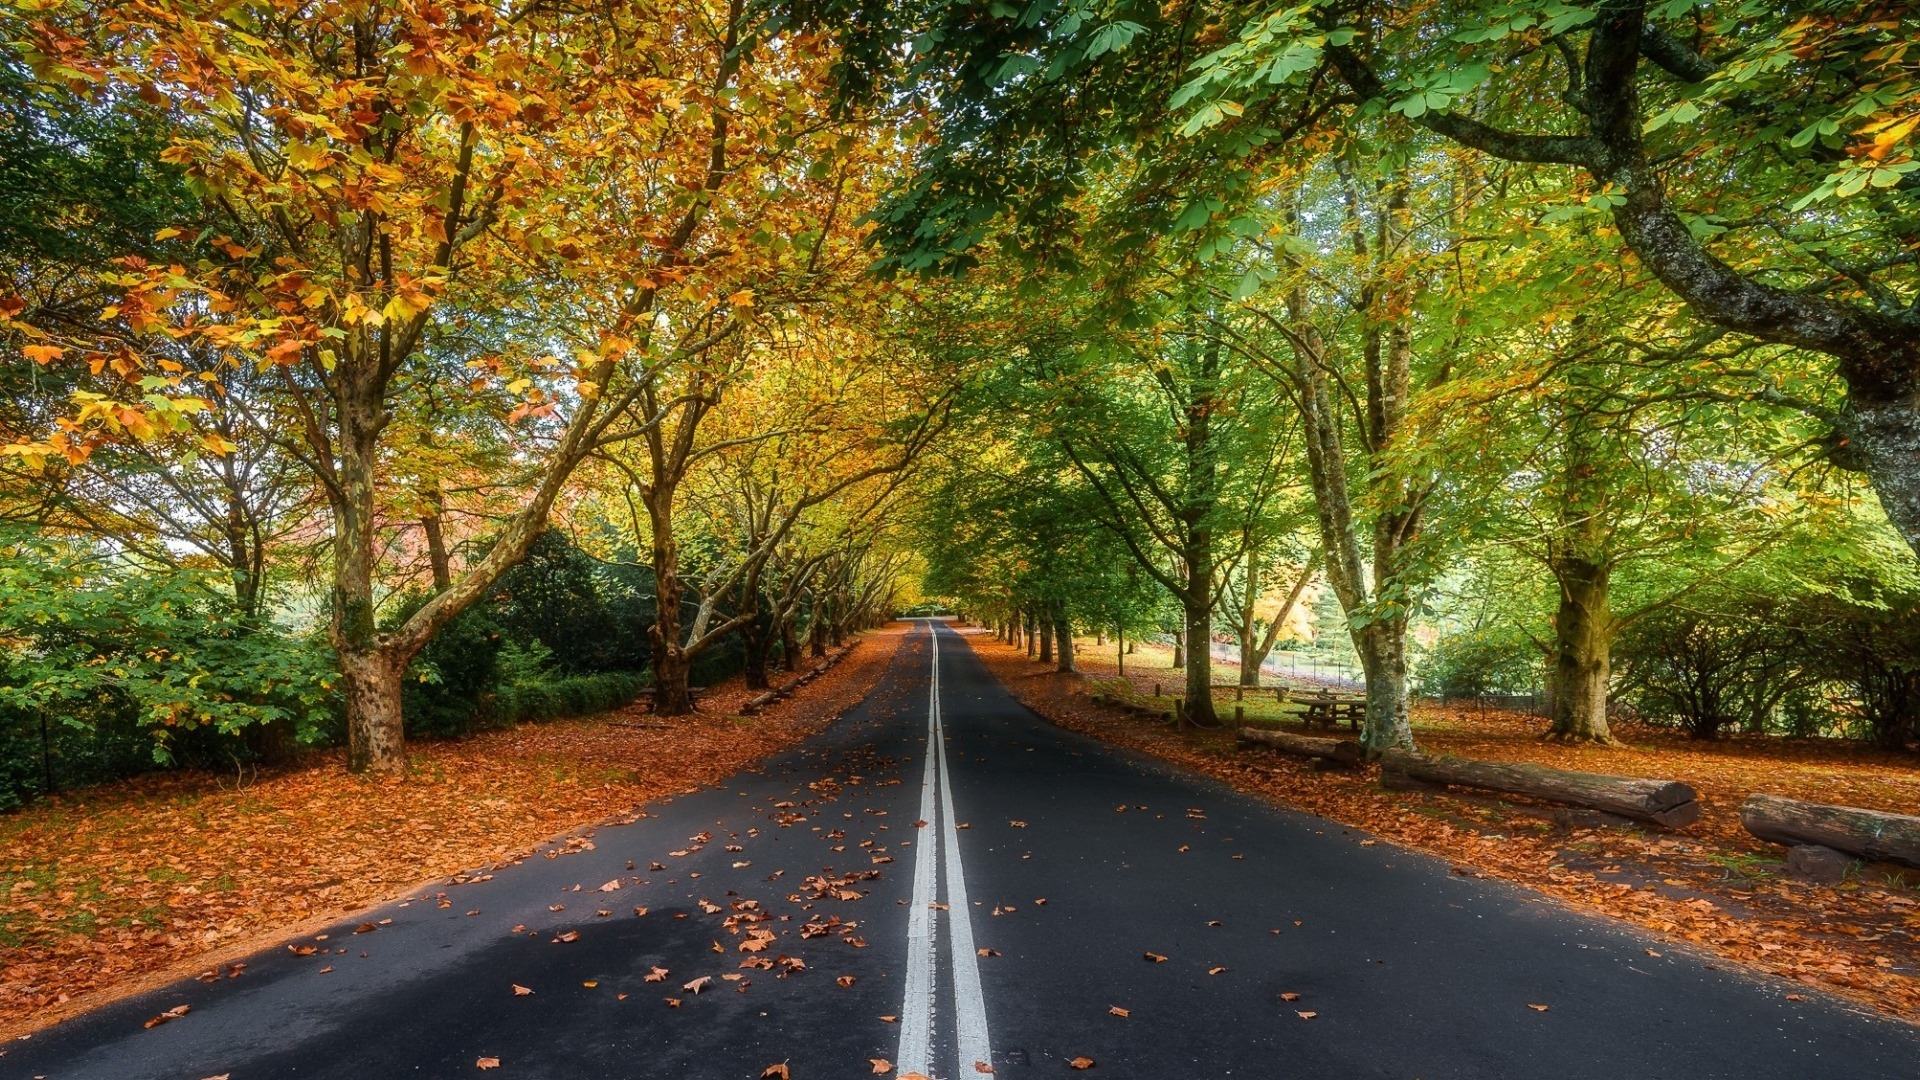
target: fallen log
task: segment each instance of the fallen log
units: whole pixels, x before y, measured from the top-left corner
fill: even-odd
[[[1284,753],[1318,759],[1348,767],[1357,766],[1362,758],[1362,748],[1357,740],[1312,736],[1252,727],[1242,727],[1239,731],[1239,742],[1243,745],[1258,745],[1268,747]]]
[[[1885,861],[1920,869],[1920,817],[1842,806],[1815,803],[1756,793],[1748,798],[1741,807],[1741,823],[1751,833],[1761,839],[1790,846],[1818,845],[1870,861]]]
[[[773,689],[750,698],[741,708],[742,715],[754,715],[763,708],[777,701],[781,696],[779,692]]]
[[[1559,770],[1536,765],[1482,762],[1449,757],[1435,758],[1391,749],[1382,755],[1382,780],[1388,784],[1406,782],[1459,786],[1516,794],[1599,810],[1676,829],[1695,822],[1701,813],[1696,790],[1678,781],[1633,778]]]

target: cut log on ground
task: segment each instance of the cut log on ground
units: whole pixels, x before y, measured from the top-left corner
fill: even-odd
[[[1260,728],[1244,727],[1239,730],[1239,740],[1242,745],[1257,745],[1271,748],[1287,754],[1318,759],[1350,767],[1357,766],[1363,757],[1362,747],[1356,740],[1311,736]]]
[[[1750,833],[1764,840],[1787,845],[1819,845],[1871,861],[1885,861],[1920,869],[1920,817],[1756,794],[1749,797],[1741,807],[1741,823]]]
[[[1695,789],[1677,781],[1633,778],[1559,770],[1536,765],[1482,762],[1448,757],[1432,758],[1391,749],[1382,756],[1383,781],[1391,783],[1402,779],[1431,784],[1453,785],[1514,794],[1594,809],[1671,828],[1683,827],[1697,820],[1701,811]]]

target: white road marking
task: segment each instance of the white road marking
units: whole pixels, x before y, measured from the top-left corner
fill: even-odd
[[[923,772],[920,820],[926,824],[917,830],[913,893],[909,915],[907,967],[905,996],[900,1016],[901,1032],[895,1063],[900,1075],[915,1073],[931,1076],[931,1034],[934,1006],[935,911],[937,829],[936,824],[936,767],[938,731],[937,651],[935,652],[935,680],[931,687],[928,712],[926,761]],[[930,638],[935,633],[929,623]]]
[[[956,826],[956,810],[950,783],[943,728],[938,701],[938,637],[934,636],[934,723],[936,735],[945,867],[946,897],[950,910],[949,939],[956,1019],[955,1029],[959,1063],[958,1077],[977,1075],[976,1065],[991,1066],[992,1056],[977,955],[971,928],[971,913]]]
[[[992,1055],[958,836],[940,709],[938,634],[931,620],[928,625],[932,653],[926,759],[923,774],[920,820],[925,822],[917,838],[912,905],[909,915],[906,989],[901,1014],[902,1030],[894,1064],[899,1074],[935,1075],[932,1065],[932,1028],[937,1001],[934,993],[938,916],[934,903],[938,873],[935,847],[943,847],[950,964],[954,979],[955,1043],[958,1059],[957,1077],[979,1075],[976,1064],[992,1064]]]

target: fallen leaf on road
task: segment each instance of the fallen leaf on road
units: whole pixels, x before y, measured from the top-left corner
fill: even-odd
[[[1546,1004],[1529,1003],[1527,1007],[1534,1011],[1543,1013],[1549,1011],[1550,1006]]]
[[[649,909],[644,906],[636,906],[633,910],[633,914],[637,917],[644,916],[648,913]]]
[[[1095,1064],[1094,1060],[1085,1056],[1077,1056],[1068,1062],[1069,1068],[1077,1070],[1086,1070],[1094,1068]]]
[[[1287,1002],[1294,1002],[1300,1000],[1300,995],[1296,992],[1282,992],[1280,995],[1282,1001]]]
[[[1144,953],[1144,959],[1153,963],[1162,963],[1166,962],[1168,958],[1164,955],[1149,951]]]
[[[1317,1011],[1307,1010],[1302,1011],[1298,1010],[1296,1012],[1298,1017],[1304,1020],[1310,1020],[1318,1016]]]
[[[1014,828],[1023,828],[1027,827],[1028,822],[1021,820],[1010,820],[1009,825]]]
[[[977,1073],[986,1074],[991,1074],[995,1072],[994,1068],[991,1064],[981,1061],[975,1061],[972,1066]]]
[[[786,1063],[776,1063],[765,1068],[761,1074],[762,1080],[791,1080],[790,1070]]]
[[[535,994],[532,989],[519,984],[512,984],[512,991],[515,996],[529,996]]]
[[[856,977],[849,975],[843,975],[836,978],[836,984],[844,989],[853,986],[856,981]]]
[[[483,1056],[476,1059],[476,1068],[483,1071],[496,1069],[502,1066],[499,1058],[495,1057],[485,1057]]]
[[[977,951],[978,956],[985,958],[992,957],[998,957],[1002,955],[1000,951],[996,949],[988,947],[979,947]]]
[[[614,879],[606,882],[599,887],[599,892],[610,892],[619,890],[622,886],[618,879]]]
[[[882,1015],[878,1017],[882,1022],[891,1024],[893,1023],[897,1023],[898,1019],[897,1015]],[[904,1076],[901,1080],[905,1080]]]
[[[690,993],[697,995],[704,989],[711,980],[711,976],[700,976],[690,981],[683,985],[683,990]]]
[[[669,974],[669,969],[656,966],[651,968],[648,974],[643,977],[643,981],[650,982],[661,982],[665,980]]]
[[[553,943],[570,943],[576,941],[579,936],[577,931],[570,930],[559,934],[553,939]]]
[[[1122,1018],[1126,1018],[1130,1016],[1130,1010],[1120,1006],[1110,1006],[1108,1011],[1110,1015]]]
[[[1228,970],[1226,966],[1215,966],[1207,970],[1210,976],[1216,976]]]
[[[893,1070],[893,1064],[886,1059],[881,1058],[870,1059],[872,1075],[883,1075],[889,1073]]]
[[[187,1004],[182,1004],[169,1009],[149,1019],[142,1026],[147,1029],[151,1029],[180,1018],[190,1012],[191,1006]]]

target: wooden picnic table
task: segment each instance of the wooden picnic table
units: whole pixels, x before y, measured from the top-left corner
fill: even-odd
[[[1318,726],[1332,729],[1342,717],[1347,720],[1351,730],[1358,732],[1365,711],[1366,697],[1362,694],[1338,693],[1324,688],[1316,692],[1297,694],[1292,699],[1305,705],[1304,722],[1309,729]]]

